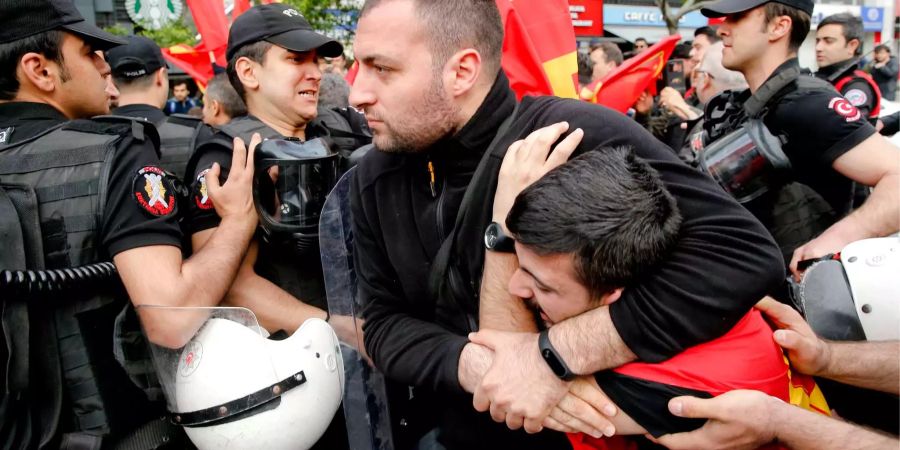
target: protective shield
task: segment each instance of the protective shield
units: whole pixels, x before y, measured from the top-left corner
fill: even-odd
[[[302,449],[310,448],[326,430],[340,404],[343,387],[343,366],[337,338],[329,325],[320,319],[307,320],[291,337],[280,341],[270,340],[250,310],[243,308],[185,308],[142,306],[137,311],[148,323],[178,323],[178,328],[186,331],[180,336],[168,336],[162,341],[149,343],[173,424],[183,426],[187,435],[199,449],[243,448]]]
[[[269,139],[260,144],[256,157],[256,170],[254,182],[254,200],[260,220],[260,224],[268,239],[277,242],[285,242],[302,252],[312,250],[315,245],[320,212],[327,196],[338,178],[339,156],[329,141],[318,138],[303,142],[285,139]]]
[[[345,385],[343,405],[350,448],[357,449],[390,450],[394,448],[384,377],[370,363],[364,349],[361,327],[362,323],[360,306],[357,296],[357,279],[353,264],[351,222],[349,202],[350,181],[356,170],[352,167],[337,183],[325,202],[319,225],[320,250],[330,317],[329,322],[335,326],[341,343],[345,372]]]
[[[782,185],[784,174],[791,167],[790,162],[782,150],[780,140],[771,134],[761,120],[749,119],[742,127],[708,144],[699,154],[700,166],[708,173],[730,194],[741,203],[749,202],[767,192],[771,187]]]

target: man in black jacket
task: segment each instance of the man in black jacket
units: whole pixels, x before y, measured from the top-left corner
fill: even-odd
[[[875,47],[874,55],[874,59],[867,68],[881,91],[882,97],[888,100],[894,101],[896,97],[898,72],[900,72],[900,65],[895,57],[890,54],[890,47],[886,45],[882,44]]]
[[[500,67],[503,25],[492,1],[437,2],[389,0],[367,2],[361,13],[355,48],[360,67],[349,102],[366,112],[376,147],[360,164],[351,188],[355,262],[364,317],[365,345],[376,366],[391,379],[417,387],[416,395],[436,399],[431,404],[437,415],[438,440],[448,448],[566,448],[560,435],[525,436],[472,411],[470,394],[481,388],[494,419],[534,433],[547,424],[575,423],[571,415],[557,414],[545,422],[551,411],[568,409],[570,383],[559,379],[540,355],[537,332],[487,334],[494,350],[468,342],[467,333],[481,329],[533,331],[533,318],[520,301],[510,298],[505,285],[516,268],[516,256],[497,247],[487,253],[480,244],[489,222],[502,222],[504,211],[495,216],[497,205],[510,204],[517,191],[496,184],[504,150],[534,130],[562,121],[585,131],[578,152],[604,146],[631,146],[659,172],[685,217],[683,238],[667,263],[624,293],[626,300],[562,322],[549,329],[556,357],[574,374],[587,374],[635,360],[661,361],[693,345],[722,335],[784,276],[778,250],[761,225],[708,178],[681,163],[672,152],[627,117],[596,105],[548,97],[524,99],[519,106]],[[498,133],[503,121],[515,113],[507,131]],[[492,243],[503,238],[493,226]],[[477,178],[474,173],[482,159],[485,167]],[[451,244],[439,253],[448,236]]]

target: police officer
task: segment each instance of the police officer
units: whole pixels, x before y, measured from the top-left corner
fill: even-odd
[[[155,404],[127,378],[113,355],[113,321],[129,299],[136,305],[209,306],[217,304],[225,294],[256,225],[251,196],[252,166],[242,143],[236,146],[230,181],[222,187],[218,182],[218,168],[213,168],[208,189],[223,220],[203,251],[183,262],[179,248],[181,236],[176,217],[179,212],[172,181],[159,166],[158,143],[153,127],[142,122],[120,119],[84,119],[108,113],[106,78],[110,69],[99,52],[124,42],[86,22],[70,0],[6,0],[0,3],[0,116],[0,226],[4,241],[0,269],[29,270],[23,278],[2,283],[3,387],[0,409],[0,439],[7,448],[96,448],[134,443],[138,439],[151,448],[173,440],[160,418],[161,404]],[[195,332],[189,326],[165,320],[157,311],[143,310],[140,317],[151,340],[177,349]],[[105,274],[114,276],[116,268],[126,291],[106,279],[90,290],[78,284]]]
[[[900,188],[900,153],[876,133],[858,108],[842,97],[827,83],[812,77],[801,76],[796,54],[808,31],[814,2],[807,0],[721,0],[702,9],[703,15],[725,18],[717,31],[724,41],[723,66],[744,73],[749,86],[748,90],[732,97],[739,113],[747,116],[761,118],[770,132],[784,142],[782,150],[790,165],[789,178],[809,187],[831,211],[833,223],[820,236],[807,236],[811,240],[794,251],[790,265],[796,274],[798,261],[838,252],[847,243],[868,237],[889,235],[900,229]],[[853,181],[874,187],[871,196],[860,208],[850,213]],[[731,125],[716,129],[721,123],[708,119],[710,139],[718,139],[729,129],[741,125],[741,120],[728,120]],[[707,118],[729,116],[709,109],[720,106],[714,99],[707,108]]]
[[[341,152],[347,154],[368,141],[365,130],[357,126],[354,132],[344,115],[318,107],[319,86],[322,75],[317,63],[319,57],[335,57],[343,52],[342,44],[314,31],[301,13],[285,4],[257,5],[240,16],[231,27],[227,50],[227,73],[234,88],[246,103],[249,114],[219,127],[212,138],[198,144],[188,168],[192,199],[186,223],[195,251],[204,248],[221,223],[214,210],[218,206],[205,195],[208,182],[206,175],[214,163],[226,168],[234,138],[257,132],[264,138],[289,138],[309,142],[316,138],[345,141]],[[324,283],[318,247],[317,231],[303,230],[285,235],[273,235],[265,225],[259,239],[254,241],[226,299],[229,304],[247,307],[254,311],[261,325],[273,332],[281,330],[292,334],[307,318],[328,319]],[[319,445],[328,448],[347,447],[342,430],[328,432]],[[365,119],[353,110],[343,109],[344,113],[361,124]],[[330,319],[339,335],[347,336],[341,328],[350,324]],[[326,191],[330,186],[309,186],[310,190]],[[308,209],[321,210],[322,204],[303,206]]]
[[[811,0],[720,0],[700,10],[706,16],[724,18],[717,31],[724,41],[723,66],[744,73],[750,89],[729,98],[747,121],[720,121],[721,129],[708,128],[711,137],[727,142],[727,134],[735,128],[762,124],[782,145],[765,144],[767,165],[757,159],[753,165],[735,168],[729,177],[734,183],[725,188],[734,192],[736,184],[766,183],[770,194],[757,198],[751,210],[759,215],[768,213],[774,223],[785,224],[784,217],[801,208],[811,213],[807,220],[829,219],[823,232],[795,250],[790,265],[796,276],[799,261],[839,252],[847,243],[870,237],[890,235],[900,229],[900,152],[878,134],[859,109],[823,80],[801,75],[796,53],[808,33],[813,4]],[[823,386],[830,404],[848,417],[864,423],[896,429],[896,398],[878,406],[861,392],[851,396],[833,395],[840,392]],[[862,206],[850,213],[854,181],[875,188]],[[761,179],[762,173],[754,171],[761,167],[781,167],[770,179]],[[727,116],[728,105],[713,115],[715,99],[707,108],[707,118]],[[785,195],[797,196],[801,201],[784,200]],[[704,153],[714,151],[715,142],[704,149]],[[796,207],[778,209],[779,202]]]
[[[142,36],[127,36],[126,44],[112,48],[106,52],[106,59],[111,68],[113,79],[119,90],[119,105],[111,114],[147,120],[157,128],[161,139],[161,165],[180,179],[184,177],[185,168],[192,152],[199,130],[205,130],[200,119],[182,114],[164,115],[162,108],[166,102],[169,88],[168,71],[159,46],[154,41]]]
[[[859,59],[862,54],[862,23],[860,18],[848,13],[841,13],[826,17],[818,24],[816,32],[816,58],[819,70],[814,74],[818,77],[834,85],[836,89],[874,125],[880,112],[880,91],[870,75],[860,70]]]

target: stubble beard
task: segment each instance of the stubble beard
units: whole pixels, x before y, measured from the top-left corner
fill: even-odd
[[[378,150],[390,153],[419,153],[425,151],[432,145],[452,132],[454,128],[454,118],[458,116],[460,108],[456,105],[445,95],[442,82],[439,77],[435,76],[421,101],[415,102],[408,112],[408,116],[400,120],[393,120],[389,121],[382,117],[382,124],[386,131],[382,133],[376,133],[372,140]]]

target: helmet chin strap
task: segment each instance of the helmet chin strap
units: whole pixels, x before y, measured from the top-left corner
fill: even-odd
[[[300,371],[278,382],[243,397],[221,404],[195,411],[171,414],[170,419],[174,424],[189,427],[206,427],[226,423],[278,407],[280,403],[280,397],[285,393],[307,382],[304,371]]]

